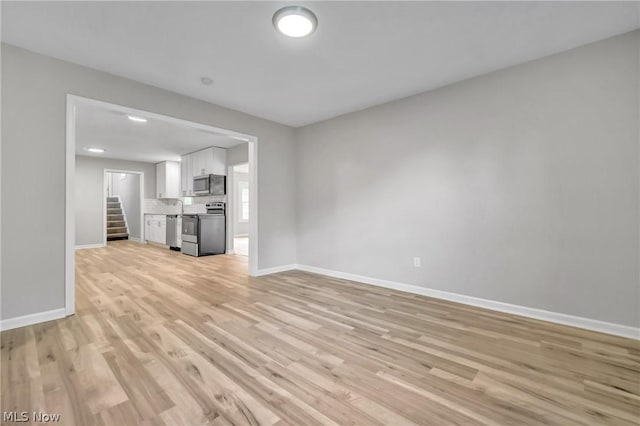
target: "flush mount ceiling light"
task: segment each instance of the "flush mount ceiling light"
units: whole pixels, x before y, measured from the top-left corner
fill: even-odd
[[[148,119],[140,117],[131,115],[129,115],[127,116],[129,120],[136,122],[146,123]]]
[[[85,148],[88,152],[95,153],[104,153],[105,151],[105,149],[92,147],[87,147],[89,148]]]
[[[280,9],[273,15],[273,25],[278,31],[287,36],[297,38],[306,36],[314,32],[317,27],[318,22],[315,14],[308,9],[298,6],[288,6]]]
[[[213,84],[213,79],[209,77],[202,77],[201,79],[201,83],[206,86],[209,86]]]

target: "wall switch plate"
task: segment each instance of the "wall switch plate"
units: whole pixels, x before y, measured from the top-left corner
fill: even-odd
[[[416,267],[421,267],[421,258],[419,257],[414,257],[413,260],[413,266]]]

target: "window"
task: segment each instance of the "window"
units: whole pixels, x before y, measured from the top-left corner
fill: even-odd
[[[240,202],[239,209],[239,222],[248,222],[249,218],[249,187],[248,182],[244,181],[238,182],[239,202]]]

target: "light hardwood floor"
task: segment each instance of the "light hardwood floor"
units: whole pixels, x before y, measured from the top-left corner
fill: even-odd
[[[171,425],[221,424],[307,425],[324,424],[364,425],[587,424],[637,425],[640,412],[640,346],[634,341],[297,271],[253,279],[246,276],[246,256],[189,257],[161,248],[119,240],[106,248],[77,251],[77,314],[73,317],[1,333],[2,410],[61,412],[63,424],[98,425],[166,424]]]

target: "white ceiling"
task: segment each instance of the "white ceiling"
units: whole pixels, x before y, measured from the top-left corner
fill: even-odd
[[[272,15],[284,2],[2,2],[2,39],[7,43],[105,71],[293,126],[299,126],[438,87],[477,75],[552,54],[640,27],[639,2],[299,2],[315,11],[319,21],[318,30],[308,38],[292,39],[276,33],[271,23]],[[214,85],[204,87],[199,80],[204,76],[214,78]]]
[[[156,163],[164,161],[178,161],[182,155],[212,146],[228,148],[245,142],[224,135],[202,130],[189,125],[170,122],[143,114],[134,114],[149,120],[145,123],[134,122],[128,119],[127,114],[114,106],[80,102],[76,106],[76,155]],[[94,147],[106,149],[105,153],[100,154],[88,152],[87,147]]]

